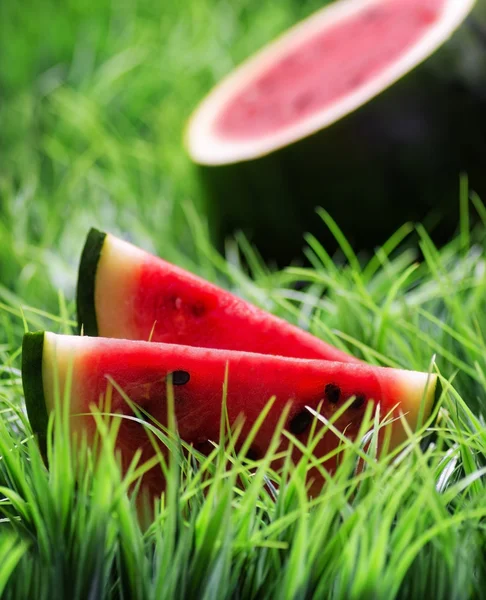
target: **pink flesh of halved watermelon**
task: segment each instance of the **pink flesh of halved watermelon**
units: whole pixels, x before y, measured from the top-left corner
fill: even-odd
[[[111,235],[106,233],[97,264],[84,259],[91,244],[88,237],[80,268],[78,288],[83,289],[95,270],[94,298],[80,295],[78,301],[80,324],[88,335],[160,342],[288,356],[350,362],[361,362],[354,357],[279,318],[258,308],[238,297],[184,270]],[[97,330],[92,330],[85,324],[92,321],[94,311]],[[102,235],[95,232],[89,236]]]
[[[390,0],[373,4],[364,10],[340,21],[304,41],[284,55],[252,81],[229,102],[215,122],[215,130],[221,138],[238,140],[257,138],[291,126],[309,115],[322,111],[365,85],[395,63],[403,53],[418,42],[440,18],[446,0]]]
[[[264,355],[133,341],[58,335],[45,332],[42,353],[43,386],[47,411],[54,406],[54,378],[59,376],[59,389],[63,390],[72,365],[70,412],[74,430],[81,428],[92,434],[95,429],[94,419],[82,414],[89,413],[91,403],[99,404],[112,380],[136,403],[163,425],[167,424],[167,376],[173,374],[175,414],[181,438],[204,451],[219,439],[223,384],[226,367],[228,372],[226,405],[230,424],[234,424],[239,416],[244,415],[245,421],[240,440],[244,440],[270,398],[276,396],[275,402],[257,434],[251,448],[253,457],[262,457],[267,449],[284,407],[290,402],[292,407],[284,427],[305,443],[312,422],[305,406],[318,410],[328,419],[351,397],[355,398],[354,404],[335,422],[335,426],[352,439],[357,435],[367,403],[373,400],[381,405],[381,415],[403,413],[412,429],[416,427],[420,411],[426,416],[430,413],[436,382],[434,377],[421,373],[356,364],[294,359]],[[137,449],[142,447],[144,460],[153,455],[154,451],[142,424],[123,418],[116,443],[122,452],[124,464],[128,465]],[[339,445],[339,439],[328,431],[315,449],[316,456],[323,457]],[[111,401],[112,411],[128,415],[134,414],[115,388]],[[406,438],[401,421],[393,423],[391,442],[393,448]],[[152,471],[146,481],[153,492],[161,492],[163,482],[159,471]],[[332,472],[336,465],[336,456],[324,462],[325,468]],[[317,490],[323,479],[317,478],[313,489]],[[280,449],[286,448],[289,442],[283,438]],[[299,453],[296,449],[292,458],[299,459]],[[33,401],[27,397],[28,406],[32,407]],[[27,355],[25,372],[29,372]]]

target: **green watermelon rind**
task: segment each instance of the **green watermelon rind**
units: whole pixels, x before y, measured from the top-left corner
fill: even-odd
[[[26,408],[29,421],[33,431],[37,438],[42,453],[45,457],[47,448],[47,431],[49,418],[45,400],[43,376],[44,331],[28,333],[24,334],[22,349],[22,378]]]
[[[98,327],[95,304],[95,297],[96,277],[100,258],[107,234],[92,227],[86,240],[82,253],[79,269],[77,291],[76,290],[79,333],[83,332],[85,335],[94,336],[98,336]]]

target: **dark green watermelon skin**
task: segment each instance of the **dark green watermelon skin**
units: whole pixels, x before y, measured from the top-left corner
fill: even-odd
[[[452,236],[459,223],[459,192],[461,175],[468,174],[470,189],[486,200],[486,28],[483,23],[484,2],[481,2],[451,39],[424,62],[377,97],[329,127],[261,158],[217,167],[199,167],[205,189],[215,243],[222,249],[224,239],[238,230],[244,231],[266,259],[274,259],[283,265],[302,255],[304,232],[311,231],[330,252],[336,249],[336,242],[315,211],[319,205],[330,213],[356,250],[371,250],[382,243],[406,221],[424,221],[436,243],[442,244]],[[464,65],[468,57],[474,58],[474,67],[466,72]]]

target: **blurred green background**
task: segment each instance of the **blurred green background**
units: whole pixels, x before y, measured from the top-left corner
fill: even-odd
[[[194,206],[204,222],[204,207],[198,179],[181,143],[185,122],[203,95],[235,65],[281,31],[324,4],[316,0],[265,2],[258,0],[193,0],[158,2],[146,0],[26,0],[0,0],[0,283],[29,301],[42,293],[48,307],[55,294],[52,284],[71,295],[79,252],[88,228],[93,225],[114,231],[169,259],[183,261],[191,257],[192,243],[183,207]]]

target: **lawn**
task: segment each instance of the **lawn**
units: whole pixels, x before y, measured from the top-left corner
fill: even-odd
[[[181,145],[185,120],[204,93],[245,56],[320,5],[316,0],[265,2],[258,0],[191,0],[171,2],[88,0],[0,1],[0,597],[5,598],[133,599],[194,598],[311,598],[354,599],[431,598],[464,599],[485,597],[486,371],[486,275],[484,226],[469,227],[468,208],[486,213],[477,197],[469,200],[465,181],[458,205],[459,232],[449,245],[437,250],[424,228],[417,226],[418,241],[401,245],[414,228],[408,223],[372,255],[357,255],[345,243],[335,256],[328,256],[316,238],[307,235],[307,262],[278,270],[262,263],[243,238],[228,243],[224,258],[211,247],[205,215],[205,202],[196,173]],[[220,285],[373,364],[439,373],[443,391],[433,416],[399,453],[377,459],[370,447],[363,472],[355,472],[357,456],[364,449],[346,442],[341,467],[312,501],[303,493],[306,462],[291,472],[290,481],[271,494],[268,459],[259,460],[255,474],[229,446],[216,448],[209,462],[196,453],[189,461],[175,440],[166,493],[150,520],[140,519],[128,489],[144,469],[141,465],[122,480],[117,467],[110,431],[103,431],[101,459],[95,463],[86,447],[70,451],[68,423],[56,414],[47,470],[25,415],[20,368],[22,334],[27,330],[74,331],[77,265],[85,237],[92,226],[117,234]],[[339,236],[338,225],[322,212],[323,221]]]

